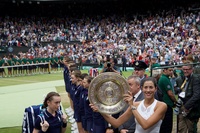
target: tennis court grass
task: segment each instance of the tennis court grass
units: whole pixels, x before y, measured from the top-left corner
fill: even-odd
[[[14,85],[18,85],[27,84],[43,82],[59,80],[63,80],[63,76],[62,72],[57,72],[59,73],[44,74],[40,74],[29,76],[14,77],[8,78],[0,78],[0,88],[3,87],[7,88],[7,89]],[[58,93],[60,93],[62,98],[62,104],[64,108],[70,107],[69,106],[69,101],[67,99],[67,95],[65,95],[65,91],[64,86],[58,86],[54,85],[57,87],[55,87]],[[5,128],[0,128],[0,133],[20,133],[21,131],[21,126],[11,127],[9,126]],[[123,72],[123,76],[125,77],[129,77],[127,76],[131,75],[132,71],[126,71],[128,72]],[[66,133],[70,133],[70,125],[68,125]],[[88,70],[83,70],[82,73],[88,73]],[[27,89],[29,89],[28,87]],[[1,92],[0,94],[1,96]],[[9,117],[8,115],[7,117]],[[1,126],[1,122],[0,124]],[[31,103],[30,104],[31,106]]]

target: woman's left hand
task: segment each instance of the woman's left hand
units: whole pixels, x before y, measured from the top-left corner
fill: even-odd
[[[63,113],[62,118],[63,123],[67,123],[67,115]]]
[[[131,92],[129,90],[128,93],[123,95],[124,99],[124,101],[130,105],[133,105],[133,97]]]

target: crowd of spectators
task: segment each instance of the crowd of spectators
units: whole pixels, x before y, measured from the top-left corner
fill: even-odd
[[[18,53],[17,58],[23,55],[27,58],[46,57],[59,57],[63,55],[69,56],[78,63],[82,62],[84,63],[99,64],[103,61],[105,61],[108,56],[116,58],[118,64],[122,64],[121,58],[123,54],[127,60],[127,66],[132,66],[132,63],[136,60],[142,60],[149,64],[152,57],[157,57],[160,64],[178,63],[182,63],[182,60],[191,54],[193,61],[198,62],[200,59],[200,10],[196,7],[200,6],[195,3],[196,6],[192,5],[185,7],[180,6],[171,8],[169,10],[161,9],[157,10],[156,13],[148,11],[144,14],[110,14],[106,16],[102,15],[93,16],[89,15],[78,16],[60,17],[61,16],[53,17],[44,17],[40,16],[22,17],[14,17],[6,16],[1,18],[0,25],[0,46],[7,46],[30,47],[29,51],[25,53]],[[68,45],[67,42],[76,41],[80,42],[72,45]],[[2,59],[7,60],[6,55]],[[43,43],[47,43],[47,45],[43,45]],[[51,43],[56,41],[58,43]]]

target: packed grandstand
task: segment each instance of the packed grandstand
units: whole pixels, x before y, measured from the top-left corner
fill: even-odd
[[[42,2],[35,4],[17,2],[0,4],[1,7],[6,6],[10,7],[7,12],[3,13],[0,23],[0,44],[1,50],[6,50],[1,53],[0,62],[0,76],[9,76],[23,74],[31,74],[35,71],[48,73],[50,68],[57,71],[59,67],[62,67],[63,56],[68,56],[76,62],[82,65],[87,64],[96,64],[100,65],[106,58],[109,55],[117,60],[117,64],[122,64],[122,54],[127,58],[126,66],[131,66],[135,60],[142,60],[149,65],[151,58],[155,56],[160,64],[181,64],[182,60],[187,58],[195,62],[199,62],[200,58],[200,15],[199,2],[178,1],[172,5],[173,1],[158,1],[154,0],[153,2],[143,1],[139,4],[129,1],[122,2],[118,1],[104,2],[68,2],[63,4],[59,2],[55,4]],[[27,51],[13,51],[16,47],[21,48],[26,47]],[[10,74],[3,73],[5,68],[10,69]]]

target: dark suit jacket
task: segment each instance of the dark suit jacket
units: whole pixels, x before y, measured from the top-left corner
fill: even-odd
[[[192,75],[191,75],[187,82],[188,82],[186,87],[185,94],[185,99],[183,100],[183,104],[186,109],[188,110],[194,107],[195,107],[196,104],[199,104],[198,100],[199,101],[200,99],[200,80],[199,75],[194,74]]]
[[[135,124],[135,119],[134,115],[132,115],[127,122],[126,122],[118,128],[120,132],[121,129],[126,129],[130,131],[127,133],[134,133],[135,132],[136,122]],[[144,96],[142,91],[135,101],[140,101],[144,99]],[[121,116],[125,111],[126,111],[129,106],[128,104],[120,113]]]

